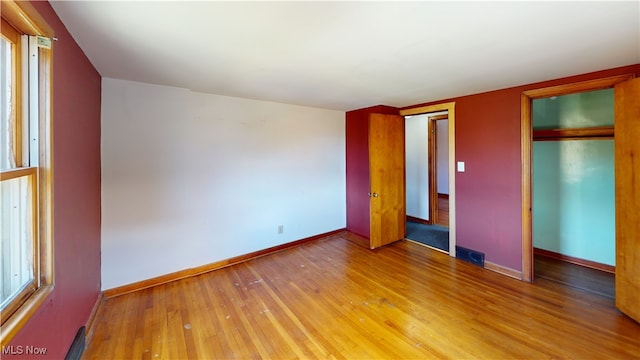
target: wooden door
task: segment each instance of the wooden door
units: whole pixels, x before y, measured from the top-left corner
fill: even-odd
[[[369,161],[370,183],[370,247],[373,249],[404,238],[406,232],[405,185],[405,152],[404,118],[396,115],[371,114],[369,118]]]
[[[616,308],[640,323],[640,79],[632,79],[616,85],[615,90],[615,177],[616,213]]]

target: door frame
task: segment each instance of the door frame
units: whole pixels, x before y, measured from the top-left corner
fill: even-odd
[[[439,115],[428,116],[428,167],[429,176],[428,174],[429,192],[429,223],[436,225],[438,222],[438,203],[437,174],[438,174],[437,167],[437,121],[448,119],[448,114],[443,114]]]
[[[447,111],[448,117],[448,146],[449,152],[448,156],[449,184],[449,256],[456,257],[456,227],[455,204],[455,102],[446,102],[437,104],[400,110],[400,115],[404,116],[424,114],[443,111]]]
[[[532,206],[532,148],[533,140],[532,117],[532,101],[535,99],[572,94],[582,92],[613,88],[615,84],[634,78],[634,74],[625,74],[623,75],[613,76],[604,78],[523,91],[521,97],[521,158],[522,162],[521,173],[522,182],[521,186],[522,202],[522,280],[529,282],[533,282],[534,276]]]

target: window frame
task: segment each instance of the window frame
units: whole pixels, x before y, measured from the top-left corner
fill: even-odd
[[[16,124],[18,133],[16,137],[22,144],[15,145],[17,168],[0,172],[0,181],[28,175],[36,207],[32,206],[34,227],[33,233],[36,238],[34,249],[36,251],[34,264],[36,289],[28,292],[21,292],[17,298],[22,297],[13,309],[2,311],[3,318],[0,327],[0,346],[6,346],[44,303],[54,289],[53,240],[53,173],[52,114],[51,110],[52,88],[52,49],[38,48],[38,73],[37,86],[38,90],[37,107],[38,149],[37,166],[24,166],[27,160],[21,151],[25,146],[22,124],[29,124],[29,117],[33,120],[33,116],[26,117],[25,109],[29,104],[22,99],[29,99],[25,84],[16,90],[16,117],[23,116]],[[52,29],[30,3],[11,0],[1,0],[0,11],[4,26],[5,21],[21,34],[54,38],[54,33]],[[17,83],[28,81],[22,74],[26,73],[21,61],[15,61],[16,71]],[[10,313],[5,320],[5,313]],[[21,54],[26,53],[22,48]]]
[[[15,45],[16,50],[11,59],[13,68],[12,77],[12,88],[11,90],[13,94],[22,94],[22,79],[19,78],[18,74],[22,74],[22,60],[21,62],[22,46],[21,35],[19,31],[9,23],[2,16],[2,35],[7,38]],[[16,160],[16,164],[22,164],[23,152],[21,151],[22,147],[22,126],[15,126],[13,130],[14,146],[14,151]],[[22,109],[22,96],[16,96],[14,100],[16,109]],[[16,123],[22,123],[22,111],[17,111],[14,115],[16,118]]]

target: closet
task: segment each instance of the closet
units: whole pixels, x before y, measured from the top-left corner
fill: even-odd
[[[614,94],[613,88],[538,99],[532,102],[533,141],[533,242],[535,251],[582,260],[600,265],[600,269],[613,272],[615,265],[615,194],[614,165]]]
[[[556,197],[573,198],[584,202],[571,192],[578,194],[575,187],[586,189],[596,184],[609,186],[610,182],[596,173],[610,174],[609,170],[603,171],[594,168],[594,164],[607,164],[601,159],[610,157],[612,147],[605,142],[615,137],[613,144],[614,213],[615,255],[615,300],[617,309],[640,322],[640,155],[640,79],[634,78],[634,74],[623,74],[605,78],[524,91],[522,95],[522,145],[523,165],[522,169],[523,217],[523,279],[529,281],[533,279],[533,249],[535,245],[532,237],[538,237],[545,229],[532,223],[537,217],[545,217],[545,212],[535,208],[543,201],[534,194],[537,190],[531,188],[540,166],[556,167],[556,178],[562,180],[555,186],[567,188],[554,193],[552,186],[544,197],[557,201]],[[587,119],[573,118],[571,126],[561,122],[549,127],[532,126],[532,100],[601,90],[613,88],[614,129],[602,119]],[[600,221],[606,231],[611,219],[605,216],[601,210],[610,208],[611,204],[609,200],[598,204],[591,202],[568,205],[573,210],[584,213],[585,208],[591,207],[592,215],[578,223],[587,228],[592,225],[589,221]],[[557,141],[555,145],[543,145],[549,153],[556,153],[555,160],[541,161],[534,167],[532,163],[533,147],[544,142]],[[565,228],[572,225],[570,220],[555,217],[549,225],[562,238]],[[599,238],[591,238],[591,246],[599,246]],[[560,164],[565,158],[574,158],[564,166]],[[583,182],[579,180],[593,177],[595,182]],[[594,234],[582,231],[588,238]],[[559,245],[562,250],[569,249],[564,245]],[[565,206],[563,200],[556,206]],[[561,217],[567,216],[567,212],[561,212]],[[538,195],[546,193],[538,189]],[[570,251],[586,249],[574,249],[572,244]],[[565,110],[558,110],[559,115]],[[607,255],[610,259],[610,250]]]

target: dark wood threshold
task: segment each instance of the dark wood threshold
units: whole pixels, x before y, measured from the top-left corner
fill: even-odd
[[[430,225],[433,223],[431,221],[407,215],[406,216],[406,220],[409,221]]]
[[[448,201],[449,197],[449,194],[438,193],[438,198],[443,199],[447,199]]]
[[[615,274],[615,266],[613,266],[592,261],[573,257],[555,252],[550,251],[543,249],[538,248],[534,248],[534,254],[554,259],[559,260],[578,265],[602,271]]]

